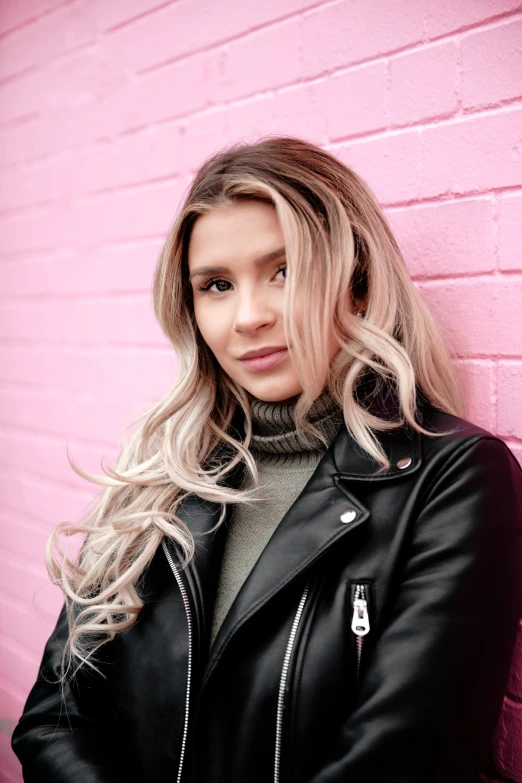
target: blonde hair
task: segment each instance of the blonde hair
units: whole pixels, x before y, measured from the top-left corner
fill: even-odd
[[[311,143],[292,137],[268,136],[253,144],[236,144],[211,157],[200,167],[171,229],[157,263],[153,287],[155,315],[178,358],[179,372],[175,387],[140,417],[139,426],[122,449],[114,469],[102,467],[104,476],[84,472],[70,460],[73,470],[84,478],[105,488],[80,524],[60,523],[50,535],[45,558],[51,579],[59,584],[65,595],[69,633],[62,660],[62,681],[74,661],[102,672],[91,662],[97,649],[134,624],[144,603],[138,585],[162,540],[167,537],[181,547],[184,567],[194,555],[194,541],[188,526],[175,514],[180,502],[191,493],[222,505],[218,526],[225,518],[227,503],[255,503],[251,492],[223,485],[225,476],[242,461],[259,487],[256,465],[249,448],[252,432],[248,394],[222,370],[197,330],[188,280],[187,249],[193,224],[202,213],[245,199],[258,199],[274,205],[285,241],[287,266],[285,292],[284,329],[292,360],[303,388],[294,412],[298,430],[321,435],[305,418],[313,402],[326,387],[342,408],[347,429],[359,445],[385,470],[390,465],[375,433],[406,424],[429,435],[415,419],[419,397],[443,411],[462,417],[464,406],[451,355],[439,329],[411,281],[399,249],[380,206],[367,184],[349,167]],[[395,391],[401,417],[392,421],[377,416],[363,393],[368,372],[377,377],[377,386]],[[71,560],[61,549],[57,535],[88,534],[77,557]],[[243,442],[230,427],[235,412],[241,408],[247,428]],[[340,350],[329,364],[328,341],[333,332]],[[229,459],[217,460],[218,446],[225,444]],[[60,556],[53,560],[53,546]]]

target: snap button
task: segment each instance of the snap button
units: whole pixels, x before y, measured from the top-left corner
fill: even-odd
[[[341,515],[340,520],[344,523],[348,523],[352,522],[355,518],[357,514],[356,510],[350,509],[349,509]]]
[[[402,470],[410,466],[413,460],[409,457],[404,457],[406,458],[401,458],[397,463],[397,467]]]

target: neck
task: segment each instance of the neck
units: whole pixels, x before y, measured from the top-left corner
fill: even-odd
[[[253,435],[251,443],[251,450],[264,458],[268,454],[286,454],[310,451],[324,451],[327,447],[321,438],[311,434],[297,431],[294,415],[299,394],[286,400],[274,402],[261,400],[249,394],[251,407]],[[326,389],[313,403],[307,415],[307,420],[314,425],[329,445],[343,420],[342,410]]]

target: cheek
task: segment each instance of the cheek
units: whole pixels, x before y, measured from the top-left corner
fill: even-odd
[[[197,325],[203,339],[215,354],[226,345],[226,320],[222,317],[217,317],[213,308],[205,306],[205,302],[194,305],[194,313]]]

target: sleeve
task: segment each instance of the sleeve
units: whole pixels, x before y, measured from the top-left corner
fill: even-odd
[[[522,471],[505,443],[491,436],[464,442],[456,447],[428,486],[414,524],[405,561],[362,673],[355,705],[326,752],[327,762],[307,783],[464,783],[477,783],[502,706],[522,608]]]
[[[91,669],[81,668],[72,682],[68,681],[63,687],[55,681],[59,678],[61,657],[68,633],[66,610],[64,603],[54,630],[46,644],[37,679],[29,694],[21,717],[12,735],[11,745],[22,764],[24,783],[115,783],[135,780],[127,767],[128,749],[124,749],[117,725],[114,703],[105,679]],[[111,641],[99,649],[111,647]]]

